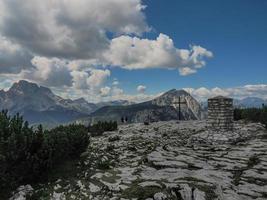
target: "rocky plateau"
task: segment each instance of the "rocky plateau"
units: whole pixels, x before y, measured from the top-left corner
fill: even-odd
[[[239,122],[235,123],[235,130],[233,135],[228,133],[221,136],[216,132],[212,137],[210,131],[207,134],[206,121],[180,121],[158,122],[145,125],[140,123],[120,125],[118,131],[106,132],[100,137],[92,137],[87,152],[83,153],[82,159],[77,166],[77,173],[54,181],[47,184],[32,186],[28,185],[19,187],[11,199],[25,199],[26,195],[42,199],[63,199],[122,200],[131,199],[160,200],[259,200],[267,199],[267,133],[261,124]]]

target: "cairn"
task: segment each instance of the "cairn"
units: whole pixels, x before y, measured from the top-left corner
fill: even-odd
[[[233,120],[234,122],[233,115],[233,99],[231,98],[220,96],[219,96],[212,98],[208,99],[208,128],[213,131],[233,131]]]

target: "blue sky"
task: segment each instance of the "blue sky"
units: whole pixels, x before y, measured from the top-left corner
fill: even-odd
[[[166,90],[172,88],[178,88],[191,87],[195,88],[202,87],[220,87],[224,88],[240,86],[248,84],[262,84],[267,82],[267,1],[261,0],[222,0],[207,0],[203,1],[195,0],[171,0],[167,1],[159,0],[154,1],[148,0],[143,2],[147,5],[145,12],[147,18],[148,24],[154,28],[154,32],[145,34],[145,37],[156,38],[159,32],[169,35],[173,40],[176,46],[180,48],[187,48],[191,44],[197,44],[205,47],[214,53],[214,57],[208,61],[206,66],[195,74],[187,76],[180,76],[177,72],[172,70],[156,69],[148,70],[128,71],[119,69],[113,71],[113,75],[120,79],[124,84],[124,88],[135,93],[134,85],[139,84],[144,84],[152,93]]]
[[[92,102],[125,99],[136,101],[142,101],[153,98],[163,92],[174,88],[179,89],[184,88],[197,98],[202,99],[217,95],[222,95],[240,98],[255,96],[267,99],[267,57],[267,1],[263,0],[147,0],[107,0],[103,1],[93,0],[59,0],[55,1],[29,0],[25,1],[17,0],[8,1],[0,0],[0,88],[7,89],[15,82],[24,79],[50,88],[60,96],[73,99],[83,97]]]

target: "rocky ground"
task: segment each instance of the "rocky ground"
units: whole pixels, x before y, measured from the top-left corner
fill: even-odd
[[[218,135],[212,136],[206,130],[206,121],[191,121],[183,122],[171,121],[154,123],[149,125],[138,124],[122,125],[117,132],[108,132],[99,137],[92,137],[88,151],[82,155],[84,161],[77,166],[77,173],[69,178],[59,179],[48,184],[38,186],[33,188],[29,185],[20,187],[18,193],[14,195],[12,199],[23,199],[26,190],[27,194],[38,199],[90,199],[94,200],[111,199],[133,199],[162,200],[166,199],[191,200],[246,200],[255,199],[260,200],[267,199],[267,134],[260,124],[246,124],[240,123],[236,124],[234,134],[224,134],[222,138]]]

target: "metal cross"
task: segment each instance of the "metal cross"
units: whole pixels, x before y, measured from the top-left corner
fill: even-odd
[[[178,104],[179,120],[181,120],[181,104],[188,104],[184,101],[185,102],[181,102],[181,98],[179,95],[178,102],[174,102],[173,104]]]

